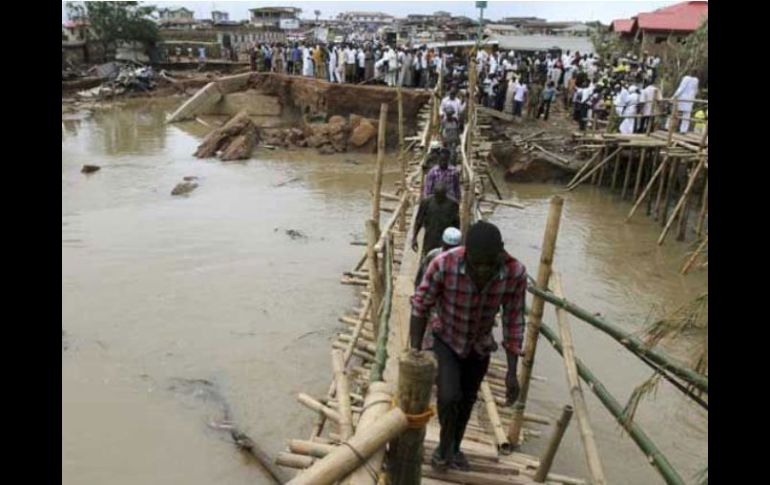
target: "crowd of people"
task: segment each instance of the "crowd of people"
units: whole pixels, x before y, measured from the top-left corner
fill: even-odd
[[[312,77],[338,83],[351,83],[382,82],[389,86],[433,88],[437,82],[439,69],[441,69],[441,58],[436,50],[424,46],[412,48],[391,46],[377,42],[328,44],[320,43],[313,44],[301,42],[289,45],[283,44],[256,44],[249,48],[250,65],[253,71],[282,73]]]
[[[665,103],[658,104],[663,98],[660,89],[655,84],[658,79],[661,58],[646,53],[639,59],[634,55],[608,63],[592,53],[587,55],[568,51],[561,54],[541,54],[528,55],[500,51],[488,52],[480,49],[476,57],[478,67],[480,91],[477,95],[481,105],[520,117],[548,120],[552,102],[561,99],[565,110],[569,111],[581,130],[585,130],[589,122],[608,121],[614,108],[613,128],[625,134],[645,132],[652,129],[657,115],[670,115],[675,108],[680,121],[679,132],[688,132],[691,119],[699,120],[707,117],[706,111],[699,111],[692,115],[693,101],[680,101],[673,107]],[[698,93],[698,79],[692,76],[685,76],[672,97],[684,100],[694,100]],[[703,122],[695,123],[695,132],[702,130]]]

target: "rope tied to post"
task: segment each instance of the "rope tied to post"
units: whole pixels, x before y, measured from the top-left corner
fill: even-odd
[[[436,409],[434,405],[429,405],[427,409],[424,412],[416,414],[409,414],[405,412],[404,413],[407,419],[408,424],[407,429],[420,429],[424,428],[433,416],[436,415]],[[398,405],[395,396],[392,401],[392,406],[395,407]]]

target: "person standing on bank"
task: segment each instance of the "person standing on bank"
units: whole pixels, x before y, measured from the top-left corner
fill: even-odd
[[[447,227],[459,227],[459,203],[447,197],[447,189],[445,184],[439,183],[436,187],[434,193],[421,201],[416,218],[412,240],[412,249],[417,252],[418,246],[417,237],[421,228],[425,228],[421,255],[425,256],[430,251],[441,246],[443,234]]]
[[[461,442],[477,396],[478,390],[489,366],[490,356],[497,348],[492,332],[496,314],[501,310],[503,342],[508,362],[506,381],[507,401],[511,403],[518,397],[519,389],[516,373],[524,332],[524,316],[527,281],[525,266],[506,252],[499,229],[487,221],[479,221],[468,229],[465,245],[440,254],[430,263],[411,300],[410,347],[416,351],[420,351],[430,315],[430,329],[434,338],[433,349],[438,363],[437,400],[440,429],[440,442],[430,461],[433,467],[442,470],[450,466],[462,470],[469,470],[468,460],[461,451]]]

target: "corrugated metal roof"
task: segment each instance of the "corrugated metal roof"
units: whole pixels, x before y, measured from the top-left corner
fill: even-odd
[[[593,44],[589,38],[585,37],[562,36],[534,35],[504,36],[497,35],[489,37],[498,42],[499,47],[503,49],[507,49],[531,51],[543,51],[556,48],[562,50],[578,51],[582,54],[595,52]]]

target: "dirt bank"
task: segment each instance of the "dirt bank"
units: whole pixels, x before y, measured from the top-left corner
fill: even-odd
[[[249,87],[260,90],[266,94],[278,96],[285,107],[297,109],[304,114],[325,113],[329,116],[339,115],[347,117],[351,112],[370,119],[378,119],[381,102],[388,104],[388,140],[397,136],[398,110],[396,89],[383,86],[362,86],[351,84],[339,84],[322,81],[317,79],[277,74],[254,73],[249,82]],[[410,132],[416,128],[417,115],[422,105],[429,101],[429,92],[422,90],[404,88],[402,94],[405,129]]]

